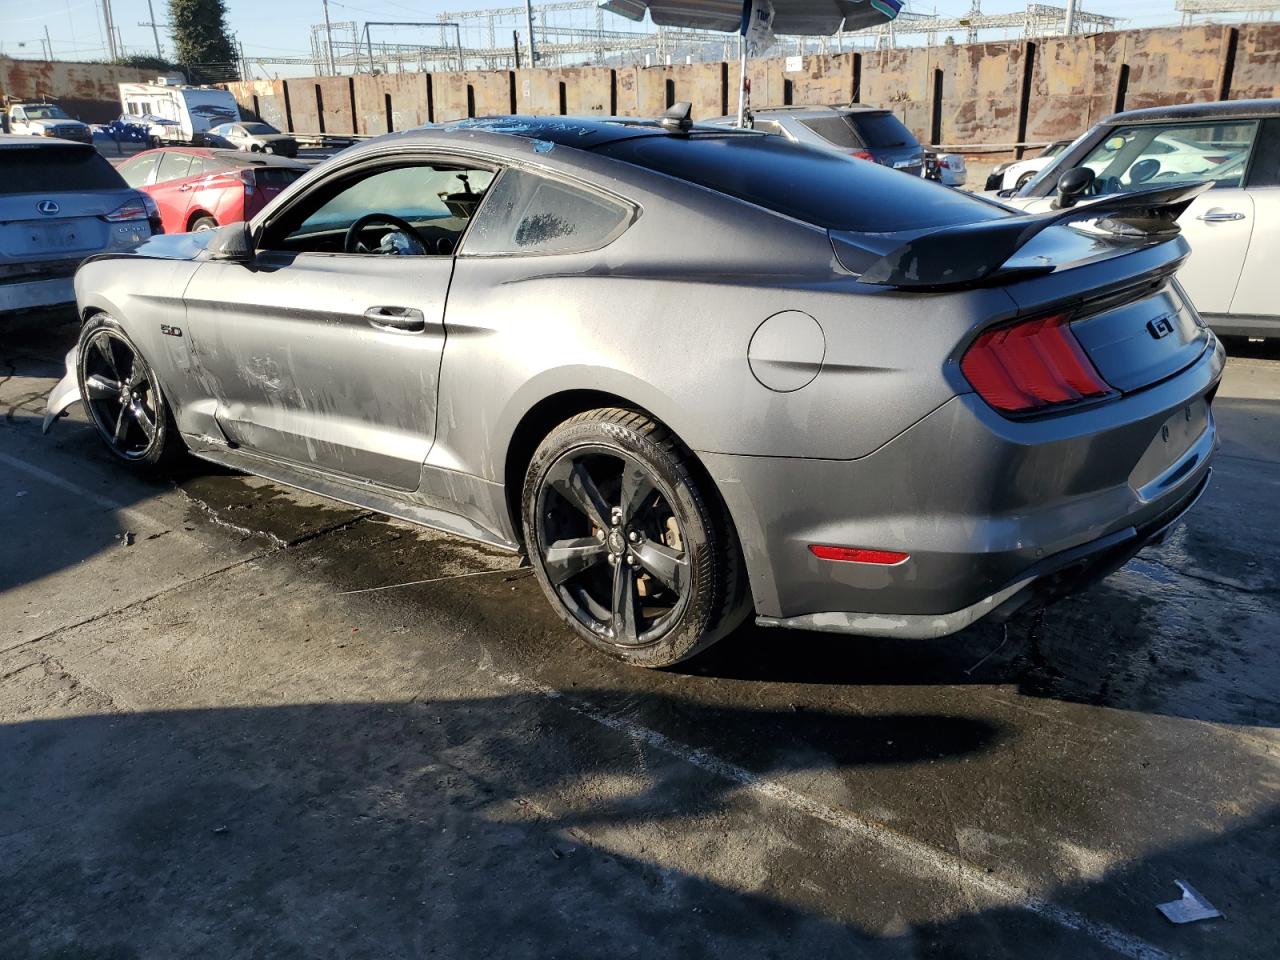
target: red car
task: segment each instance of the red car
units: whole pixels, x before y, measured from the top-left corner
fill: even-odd
[[[117,168],[126,183],[150,195],[158,205],[165,233],[178,233],[211,229],[226,224],[249,219],[287,186],[309,169],[307,164],[287,158],[220,149],[176,147],[145,151],[127,160]]]

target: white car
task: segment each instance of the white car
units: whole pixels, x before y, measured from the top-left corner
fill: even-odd
[[[1046,167],[1064,150],[1074,141],[1068,140],[1058,140],[1046,146],[1041,153],[1033,157],[1009,162],[996,166],[988,177],[985,186],[985,191],[1012,190],[1019,189]]]
[[[1218,334],[1280,338],[1280,110],[1280,99],[1179,105],[1130,111],[1104,119],[1004,203],[1032,212],[1048,211],[1057,201],[1057,182],[1066,171],[1085,167],[1092,173],[1091,184],[1076,200],[1083,205],[1101,196],[1209,179],[1214,187],[1196,198],[1178,220],[1193,252],[1177,276],[1199,312]]]

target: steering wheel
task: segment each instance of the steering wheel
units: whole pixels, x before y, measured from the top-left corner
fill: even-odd
[[[421,253],[426,254],[426,248],[422,245],[414,227],[405,220],[390,214],[376,212],[362,216],[352,223],[347,230],[344,238],[343,249],[345,253],[370,253],[370,249],[361,242],[360,235],[363,229],[374,223],[382,223],[393,226],[417,241],[422,248]]]
[[[1135,184],[1144,183],[1153,178],[1160,170],[1160,161],[1150,158],[1146,158],[1135,163],[1129,172],[1129,180]]]

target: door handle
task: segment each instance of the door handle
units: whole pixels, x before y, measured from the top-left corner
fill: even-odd
[[[189,184],[184,184],[178,188],[180,192],[187,192],[193,189],[193,186]]]
[[[1246,218],[1244,213],[1215,210],[1204,213],[1198,216],[1197,219],[1207,222],[1226,222],[1242,220]]]
[[[369,324],[377,328],[405,332],[420,332],[426,329],[426,321],[422,311],[414,308],[391,306],[374,306],[365,311],[364,316]]]

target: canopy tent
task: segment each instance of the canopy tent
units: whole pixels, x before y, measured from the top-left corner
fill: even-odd
[[[902,7],[902,0],[599,0],[598,7],[636,21],[642,21],[647,13],[655,25],[740,33],[743,37],[737,123],[744,125],[747,87],[746,58],[772,43],[773,34],[793,36],[829,36],[841,30],[852,31],[880,25],[896,18]]]
[[[771,4],[756,4],[757,8],[771,5],[773,14],[771,28],[774,33],[791,36],[829,36],[841,30],[850,31],[880,25],[896,18],[902,6],[901,0],[771,0]],[[749,17],[750,1],[736,0],[600,0],[598,6],[637,22],[643,21],[646,11],[655,25],[745,33]]]

